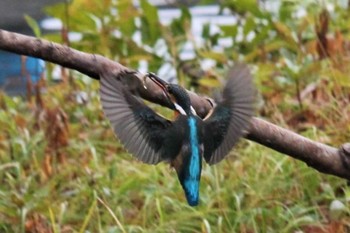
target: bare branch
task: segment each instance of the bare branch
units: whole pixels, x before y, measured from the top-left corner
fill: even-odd
[[[249,133],[246,137],[248,139],[263,145],[299,160],[305,162],[308,166],[312,167],[321,172],[345,178],[349,180],[350,178],[350,144],[347,143],[343,145],[338,149],[318,142],[313,141],[286,129],[277,126],[261,119],[254,118]]]
[[[85,53],[55,43],[15,33],[0,30],[0,49],[16,53],[35,57],[61,65],[68,68],[74,69],[95,79],[107,75],[123,77],[123,81],[133,93],[138,94],[143,98],[153,102],[165,106],[169,106],[163,95],[162,90],[151,81],[146,81],[146,90],[142,82],[143,75],[106,58],[102,56]],[[258,118],[252,118],[251,127],[246,138],[299,160],[303,161],[311,167],[323,173],[330,174],[350,180],[350,144],[346,143],[338,149],[306,138],[291,131],[280,127]],[[212,103],[210,99],[199,96],[193,92],[189,92],[193,106],[202,118],[212,109]]]
[[[85,53],[51,42],[15,33],[11,33],[0,29],[0,49],[20,54],[25,55],[36,57],[48,61],[59,64],[65,67],[74,69],[95,79],[97,79],[101,69],[101,65],[104,58],[100,56]]]

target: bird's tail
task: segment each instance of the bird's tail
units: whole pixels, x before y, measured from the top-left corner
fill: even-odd
[[[181,168],[176,169],[178,176],[180,182],[184,190],[187,201],[190,206],[197,206],[199,202],[199,190],[201,173],[202,161],[201,157],[200,156],[198,160],[194,161],[187,157],[187,159],[184,159],[183,163],[181,167]]]

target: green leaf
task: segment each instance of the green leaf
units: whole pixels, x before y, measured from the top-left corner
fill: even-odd
[[[192,17],[190,12],[188,8],[181,8],[181,15],[178,19],[174,19],[170,25],[171,31],[174,37],[176,37],[186,35],[186,31],[187,32],[191,30],[191,23]]]
[[[230,37],[235,38],[237,36],[238,30],[238,25],[224,25],[220,26],[220,28],[223,34],[223,37]]]
[[[269,37],[269,35],[271,28],[272,28],[270,24],[266,25],[268,26],[260,26],[256,31],[255,29],[256,34],[254,38],[251,43],[255,44],[259,44],[266,41]]]
[[[30,16],[26,14],[25,13],[24,17],[27,23],[32,30],[35,36],[37,37],[41,37],[41,31],[39,26],[36,20],[34,19]]]
[[[289,28],[286,24],[276,21],[278,22],[274,22],[273,26],[274,28],[281,37],[291,45],[293,45],[295,49],[299,48],[296,46],[298,46],[294,37],[293,36],[293,32],[290,27]]]
[[[52,16],[53,17],[61,19],[63,22],[63,24],[66,24],[66,18],[64,17],[66,10],[66,3],[58,3],[44,8],[44,12],[48,15]]]
[[[180,21],[184,29],[185,30],[187,31],[191,29],[191,22],[192,18],[191,13],[190,14],[189,8],[183,7],[182,6],[181,11]]]
[[[119,24],[119,28],[123,35],[127,37],[131,37],[134,33],[136,29],[135,21],[135,17],[139,16],[138,12],[133,5],[132,1],[126,0],[122,0],[117,2],[117,6],[119,17],[119,19],[117,23]]]
[[[157,8],[152,5],[147,1],[146,0],[142,0],[140,5],[142,10],[143,14],[141,18],[141,27],[142,39],[144,43],[150,44],[154,44],[161,34],[159,19]]]
[[[220,86],[221,83],[216,79],[210,78],[202,78],[204,79],[200,79],[199,82],[200,85],[203,86],[211,88],[215,88]]]
[[[211,24],[207,23],[203,25],[202,32],[202,36],[204,39],[208,39],[210,36],[210,25]]]
[[[254,20],[254,17],[251,17],[247,18],[243,28],[243,32],[246,37],[250,32],[254,30],[256,26],[256,24]]]
[[[227,58],[221,53],[216,52],[212,51],[201,51],[200,54],[201,57],[205,58],[212,59],[220,63],[225,63],[227,62]]]
[[[295,2],[289,1],[282,1],[281,7],[279,9],[279,19],[283,22],[285,22],[291,19],[291,18],[293,11],[295,11],[297,4],[296,6]]]
[[[256,0],[247,0],[243,1],[239,0],[232,0],[227,3],[228,7],[232,9],[231,10],[238,14],[243,15],[249,12],[250,13],[258,17],[264,16],[263,15],[259,8],[258,4]]]
[[[92,33],[97,34],[98,32],[98,28],[97,26],[99,21],[98,17],[90,12],[85,11],[81,11],[78,15],[74,17],[70,17],[69,22],[69,29],[83,33]]]

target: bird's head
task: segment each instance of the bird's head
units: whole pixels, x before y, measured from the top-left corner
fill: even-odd
[[[194,109],[191,104],[190,98],[187,92],[184,88],[179,85],[175,84],[170,84],[159,78],[159,77],[152,73],[148,73],[147,76],[148,77],[155,83],[160,87],[162,88],[164,92],[167,97],[171,102],[173,104],[173,108],[179,113],[182,115],[196,115],[196,113]]]

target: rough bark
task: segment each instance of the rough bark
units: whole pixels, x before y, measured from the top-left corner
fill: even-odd
[[[78,71],[94,79],[98,80],[101,75],[112,75],[117,76],[124,72],[123,80],[131,91],[138,94],[143,98],[153,102],[165,106],[169,106],[162,93],[157,85],[150,81],[146,81],[146,90],[142,82],[142,74],[136,72],[118,63],[99,55],[85,53],[71,48],[47,41],[2,30],[0,30],[0,49],[19,54],[31,56],[55,63]],[[286,129],[280,127],[259,118],[253,118],[251,122],[251,126],[246,138],[299,160],[303,161],[309,166],[323,173],[330,174],[350,180],[350,143],[346,143],[338,148],[333,147],[311,140]],[[189,92],[193,106],[198,114],[203,117],[212,109],[213,103],[211,99]]]

